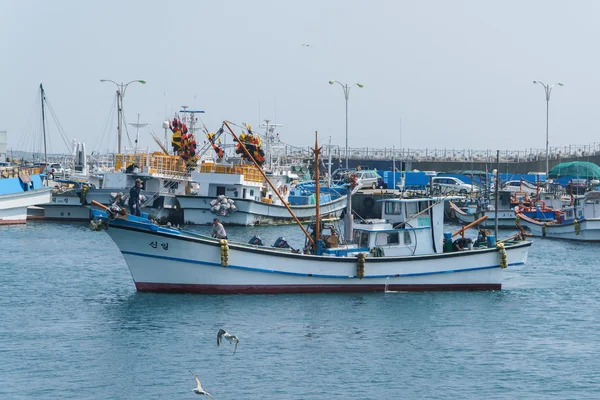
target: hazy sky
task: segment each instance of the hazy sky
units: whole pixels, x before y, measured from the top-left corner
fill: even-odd
[[[548,83],[563,82],[566,86],[553,89],[550,105],[550,146],[599,142],[597,117],[600,106],[600,56],[598,52],[600,1],[490,1],[480,0],[360,1],[334,0],[274,1],[188,0],[174,1],[52,1],[2,0],[0,18],[0,130],[8,130],[9,147],[27,150],[41,142],[38,88],[41,83],[67,137],[85,141],[89,150],[116,150],[116,118],[109,119],[117,87],[98,81],[103,78],[125,83],[135,79],[146,79],[147,85],[131,84],[126,91],[124,106],[128,123],[139,119],[152,125],[141,130],[142,144],[151,144],[150,130],[162,137],[161,122],[184,105],[207,111],[202,118],[210,130],[217,130],[224,119],[258,125],[265,117],[284,125],[279,131],[283,141],[297,145],[310,145],[317,129],[324,143],[331,135],[333,143],[345,146],[345,100],[341,86],[328,84],[328,80],[364,84],[364,88],[352,87],[349,102],[349,147],[379,147],[509,149],[545,148],[546,103],[543,88],[531,82],[536,79]],[[50,152],[68,152],[54,123],[49,118]]]

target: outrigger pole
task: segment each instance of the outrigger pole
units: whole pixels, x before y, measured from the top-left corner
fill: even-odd
[[[320,229],[320,185],[319,156],[322,149],[318,147],[318,134],[315,130],[315,148],[311,150],[314,152],[315,162],[315,201],[316,205],[315,220],[315,235],[316,241],[313,242],[313,248],[314,254],[321,255],[320,236],[321,234]]]
[[[274,186],[268,178],[262,169],[248,150],[244,144],[237,136],[233,131],[228,124],[228,121],[223,121],[224,124],[230,132],[236,141],[240,144],[246,155],[252,162],[275,193],[278,196],[282,203],[287,209],[295,221],[302,230],[312,245],[315,245],[315,242],[299,220],[298,219],[288,205],[279,192]],[[317,214],[318,212],[318,202],[317,204]]]

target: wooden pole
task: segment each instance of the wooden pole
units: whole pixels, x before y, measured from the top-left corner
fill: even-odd
[[[91,204],[96,206],[104,210],[106,210],[110,207],[104,205],[104,204],[98,202],[94,200],[93,201],[92,199]]]
[[[459,234],[461,234],[464,238],[464,234],[465,230],[470,228],[474,226],[487,219],[488,217],[489,216],[485,215],[480,218],[469,224],[464,226],[459,230],[453,233],[452,236],[453,237]]]
[[[285,206],[295,221],[302,230],[308,239],[311,244],[314,245],[314,241],[310,235],[306,230],[290,208],[285,201],[281,195],[268,178],[261,167],[257,163],[244,144],[237,136],[233,131],[228,124],[228,121],[224,121],[224,125],[225,125],[232,135],[240,144],[247,157],[252,161],[255,166],[272,189],[279,198],[284,206]]]

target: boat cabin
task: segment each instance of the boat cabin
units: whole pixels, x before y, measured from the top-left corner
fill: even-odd
[[[443,252],[443,237],[444,201],[457,199],[462,197],[456,197],[404,199],[382,199],[382,219],[365,220],[361,223],[353,223],[352,245],[324,249],[324,255],[347,256],[354,256],[359,253],[367,253],[370,257],[423,255]]]

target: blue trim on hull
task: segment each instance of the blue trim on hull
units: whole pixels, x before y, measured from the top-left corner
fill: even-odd
[[[238,269],[247,271],[297,276],[308,277],[328,278],[341,279],[358,279],[358,276],[334,275],[308,274],[262,269],[250,267],[229,265],[226,268]],[[364,276],[363,279],[381,279],[389,277],[410,277],[442,274],[466,272],[489,269],[500,268],[500,265],[494,265],[490,266],[478,267],[459,270],[451,270],[431,272],[401,274],[385,275],[376,275]],[[136,256],[161,259],[164,260],[215,266],[222,268],[221,264],[219,263],[185,259],[173,257],[152,255],[135,252],[125,251],[121,251],[122,254],[132,255]],[[509,266],[523,265],[523,262],[509,264]]]

